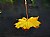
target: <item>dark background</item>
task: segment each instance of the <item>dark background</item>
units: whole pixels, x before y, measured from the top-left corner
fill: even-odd
[[[21,28],[20,29],[17,29],[14,27],[14,24],[16,23],[19,18],[26,17],[26,14],[25,14],[25,6],[24,6],[24,1],[23,0],[15,0],[15,2],[13,2],[13,4],[11,4],[7,2],[6,4],[2,4],[2,3],[0,3],[0,9],[2,13],[0,14],[0,37],[50,37],[50,3],[49,3],[49,0],[48,1],[47,0],[42,2],[42,0],[36,0],[36,6],[34,7],[28,5],[28,13],[30,18],[31,16],[41,16],[39,17],[39,20],[41,23],[40,27],[38,29],[32,28],[29,29],[26,33],[24,30],[22,30]],[[28,2],[29,2],[29,1]],[[47,1],[47,2],[46,2]],[[28,3],[29,4],[29,3]]]

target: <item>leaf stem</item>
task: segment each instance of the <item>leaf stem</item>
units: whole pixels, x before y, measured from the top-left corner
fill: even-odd
[[[25,1],[26,13],[27,21],[28,19],[28,10],[27,1],[25,0]]]

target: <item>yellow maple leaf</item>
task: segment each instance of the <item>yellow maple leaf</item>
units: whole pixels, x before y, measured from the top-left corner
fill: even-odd
[[[28,19],[27,20],[24,16],[23,18],[18,20],[18,22],[13,25],[17,25],[15,26],[17,29],[21,28],[26,29],[30,29],[31,27],[38,28],[41,23],[38,21],[39,16],[37,17],[31,17]]]

